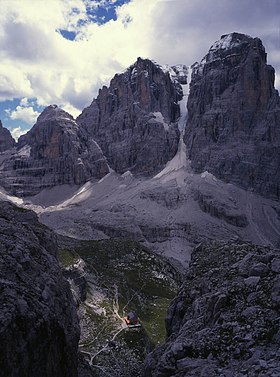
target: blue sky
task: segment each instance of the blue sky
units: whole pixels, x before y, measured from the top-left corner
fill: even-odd
[[[268,54],[268,62],[275,67],[277,75],[277,88],[280,88],[280,0],[257,1],[251,0],[173,0],[1,0],[0,27],[0,118],[4,126],[11,130],[16,137],[30,129],[45,106],[55,103],[76,117],[84,107],[89,105],[102,85],[107,85],[116,72],[121,72],[135,61],[138,56],[147,57],[157,61],[161,64],[191,64],[202,59],[210,47],[221,35],[235,31],[261,38]]]
[[[123,5],[129,3],[130,0],[113,0],[93,1],[84,1],[85,11],[86,12],[81,14],[81,9],[73,4],[73,7],[70,12],[77,15],[76,25],[67,25],[69,28],[57,28],[56,32],[60,34],[64,39],[71,41],[75,41],[76,37],[79,36],[79,31],[90,24],[103,25],[111,21],[116,21],[117,17],[116,10]],[[14,130],[14,135],[16,136],[29,129],[32,124],[34,124],[39,113],[43,110],[45,106],[38,103],[36,98],[22,97],[12,98],[0,102],[0,117],[5,127],[11,131]],[[16,3],[14,5],[16,8]]]
[[[129,2],[131,0],[118,0],[111,2],[112,1],[99,2],[96,7],[91,7],[89,2],[86,6],[87,20],[82,19],[78,22],[78,26],[86,25],[84,24],[89,23],[96,23],[100,25],[104,24],[112,20],[116,21],[117,18],[116,9],[121,6]],[[69,40],[74,40],[78,33],[78,31],[74,31],[62,29],[59,30],[63,37]],[[75,9],[72,10],[75,12]]]

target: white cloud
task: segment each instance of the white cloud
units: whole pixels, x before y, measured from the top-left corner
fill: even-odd
[[[21,120],[29,124],[29,125],[33,125],[36,121],[37,117],[39,116],[39,112],[36,111],[32,108],[34,107],[29,107],[17,106],[16,109],[10,112],[10,118],[13,120]]]
[[[17,127],[13,129],[12,128],[11,134],[13,138],[17,141],[19,137],[27,132],[27,130],[22,130],[21,127]]]
[[[29,103],[28,98],[24,97],[25,98],[22,98],[20,102],[20,106],[26,107],[27,105],[28,107],[28,101]]]
[[[50,1],[38,0],[2,0],[6,5],[1,7],[0,24],[0,100],[24,97],[37,99],[37,103],[44,106],[54,102],[60,105],[68,105],[80,110],[90,103],[102,85],[108,83],[115,73],[123,70],[136,60],[138,56],[149,56],[150,37],[152,33],[152,15],[156,5],[156,0],[135,0],[117,9],[117,21],[112,20],[103,25],[86,22],[81,27],[77,26],[79,19],[87,21],[86,6],[96,7],[100,2],[93,2],[86,0],[54,0]],[[72,30],[79,32],[75,41],[67,40],[56,30],[60,29]],[[105,0],[106,5],[114,2]]]
[[[271,0],[267,2],[255,2],[255,0],[217,0],[213,8],[213,0],[198,0],[194,1],[178,0],[169,1],[155,0],[133,0],[117,9],[117,20],[101,25],[90,23],[87,18],[86,7],[97,8],[101,1],[83,0],[1,0],[0,27],[0,100],[19,98],[35,98],[38,105],[46,106],[55,103],[73,111],[75,115],[91,102],[101,86],[109,83],[109,79],[117,72],[122,71],[136,60],[138,56],[149,57],[163,63],[180,63],[191,64],[205,55],[209,47],[223,34],[234,31],[244,32],[253,36],[264,36],[264,42],[271,41],[268,50],[274,56],[268,58],[276,67],[280,67],[280,59],[276,53],[280,42],[272,40],[271,36],[276,34],[279,40],[279,24],[278,20],[279,0]],[[27,102],[21,102],[21,109],[15,111],[16,116],[21,116],[33,123],[35,115]],[[63,29],[78,32],[75,41],[66,40],[58,31]],[[116,0],[102,0],[104,5],[113,4]],[[78,26],[79,20],[83,20],[82,26]]]
[[[61,108],[65,111],[72,115],[74,118],[79,117],[77,116],[81,113],[80,110],[73,106],[69,103],[68,103],[64,105],[61,105]]]
[[[4,101],[4,100],[23,97],[24,96],[32,96],[33,92],[33,89],[29,80],[26,72],[22,71],[19,66],[17,68],[18,63],[16,62],[0,60],[0,100]]]

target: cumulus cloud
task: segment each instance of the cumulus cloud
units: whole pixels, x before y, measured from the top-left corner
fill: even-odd
[[[33,87],[32,89],[31,83],[27,76],[27,73],[23,71],[18,67],[16,65],[17,63],[10,62],[6,60],[0,60],[0,101],[4,101],[9,99],[18,98],[25,96],[32,96],[33,92]]]
[[[44,106],[53,103],[70,106],[80,110],[90,103],[101,85],[107,84],[112,76],[134,62],[139,55],[149,56],[149,38],[152,28],[152,14],[156,4],[156,0],[135,0],[122,6],[117,9],[117,21],[112,20],[103,25],[94,24],[89,22],[86,10],[89,5],[93,7],[101,4],[98,2],[91,2],[87,0],[56,0],[50,1],[34,0],[3,0],[6,6],[1,8],[0,23],[0,100],[24,97],[32,97],[37,98],[37,103]],[[64,38],[58,30],[74,30],[77,34],[75,41],[70,41]],[[103,3],[113,4],[114,0]]]
[[[15,110],[11,111],[10,112],[10,118],[13,120],[21,120],[25,122],[30,125],[33,125],[36,121],[36,120],[40,113],[34,110],[33,107],[31,107],[19,106],[21,105],[17,106]]]
[[[17,141],[19,137],[27,132],[27,130],[22,130],[21,127],[15,127],[17,128],[13,128],[11,131],[11,134],[13,138]]]
[[[103,24],[92,23],[87,12],[89,8],[94,9],[101,5],[107,6],[114,4],[117,0],[54,0],[50,1],[40,0],[2,0],[0,18],[0,100],[19,98],[35,98],[38,105],[45,106],[56,103],[76,115],[89,104],[103,84],[108,84],[111,77],[117,72],[122,71],[136,60],[138,56],[149,57],[163,64],[173,64],[182,63],[190,65],[204,56],[210,47],[222,34],[237,31],[262,38],[268,53],[268,61],[280,70],[279,49],[280,45],[279,24],[280,4],[279,0],[256,1],[252,0],[213,0],[197,0],[193,1],[179,0],[133,0],[116,8],[117,19]],[[14,119],[24,119],[34,123],[35,115],[34,107],[21,103],[20,108],[14,110]],[[66,40],[60,30],[73,31],[76,36],[74,41]]]
[[[28,107],[29,102],[28,98],[24,97],[25,98],[22,98],[20,102],[20,106],[26,107],[27,105]]]

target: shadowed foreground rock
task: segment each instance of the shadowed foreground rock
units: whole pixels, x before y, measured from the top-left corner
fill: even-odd
[[[11,377],[77,377],[77,350],[80,331],[77,318],[76,310],[68,283],[63,277],[56,258],[57,247],[55,238],[50,230],[38,222],[35,213],[18,208],[6,202],[0,202],[0,209],[0,359],[0,376]]]
[[[145,364],[144,376],[163,377],[205,376],[209,377],[276,376],[280,376],[280,333],[279,329],[280,289],[280,251],[241,242],[239,243],[215,243],[198,246],[193,252],[191,265],[186,280],[178,294],[170,306],[166,322],[168,337],[166,344],[149,355]]]

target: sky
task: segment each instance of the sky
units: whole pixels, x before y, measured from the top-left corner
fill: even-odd
[[[190,65],[202,59],[212,44],[224,34],[236,31],[261,38],[268,54],[268,61],[276,70],[276,87],[280,90],[280,0],[98,0],[0,0],[0,118],[4,126],[10,130],[15,138],[26,132],[34,124],[39,113],[50,104],[57,104],[75,117],[79,115],[84,107],[88,106],[103,85],[108,85],[115,73],[119,73],[135,62],[138,56],[152,59],[161,64],[183,64]]]

